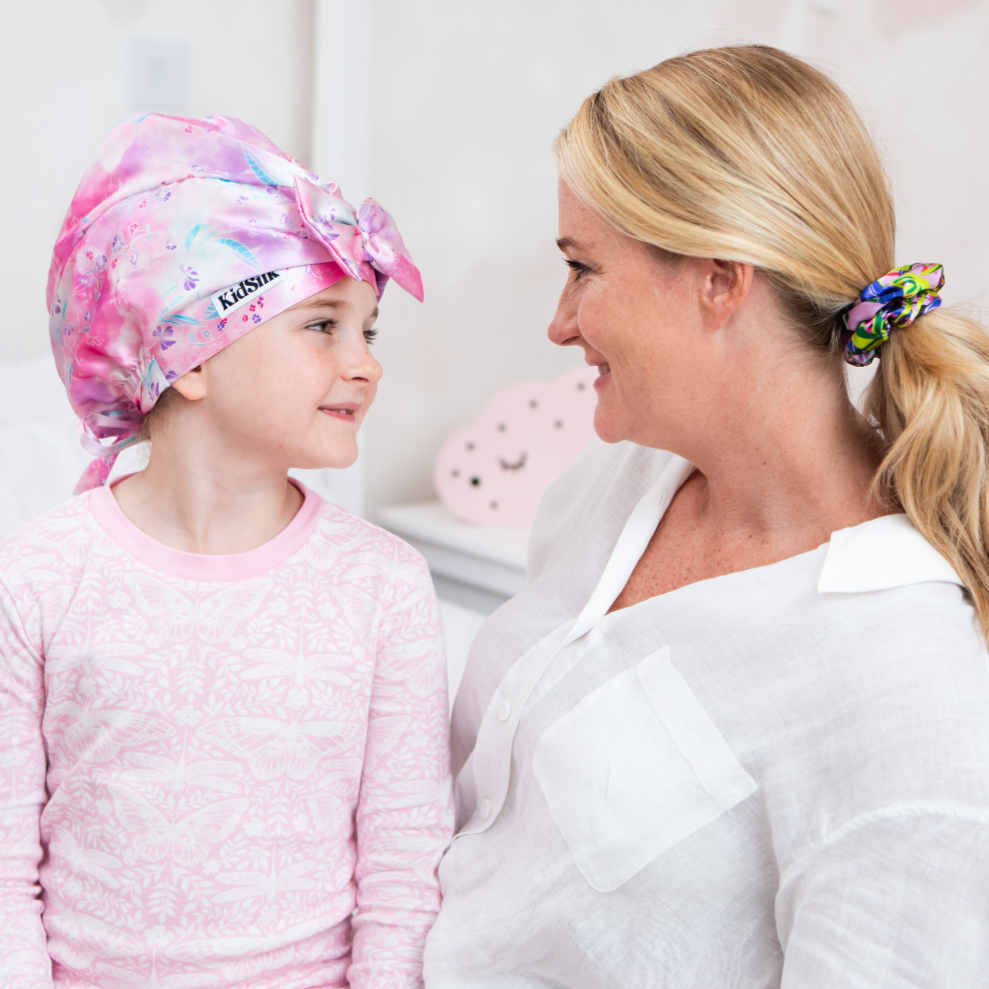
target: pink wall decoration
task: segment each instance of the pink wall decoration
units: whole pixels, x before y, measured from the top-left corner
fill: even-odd
[[[440,498],[453,514],[464,521],[505,526],[530,527],[543,492],[577,457],[594,438],[593,419],[597,396],[592,386],[597,370],[583,365],[552,381],[525,380],[502,389],[487,403],[476,421],[454,432],[442,446],[435,463],[435,485]]]

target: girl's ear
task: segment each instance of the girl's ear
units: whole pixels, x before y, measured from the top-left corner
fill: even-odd
[[[208,373],[204,364],[194,368],[174,381],[171,386],[188,401],[197,401],[206,397],[207,391],[207,381]]]

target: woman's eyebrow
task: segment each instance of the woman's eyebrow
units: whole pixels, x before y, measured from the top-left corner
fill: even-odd
[[[556,240],[556,245],[561,251],[574,250],[582,250],[583,248],[579,242],[570,237],[563,237]]]

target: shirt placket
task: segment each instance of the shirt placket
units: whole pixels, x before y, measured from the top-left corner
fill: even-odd
[[[630,576],[675,493],[693,468],[681,458],[674,459],[636,506],[625,525],[599,581],[578,618],[560,626],[527,651],[506,673],[491,699],[482,720],[473,751],[463,771],[474,773],[476,804],[472,816],[457,837],[482,833],[494,823],[504,806],[510,783],[512,748],[525,703],[555,656],[564,648],[591,630],[605,616]]]

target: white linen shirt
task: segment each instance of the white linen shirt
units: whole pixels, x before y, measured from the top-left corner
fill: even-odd
[[[607,614],[691,466],[680,458],[628,444],[598,444],[546,494],[533,534],[529,586],[485,623],[475,642],[454,710],[453,740],[459,832],[440,867],[444,904],[425,946],[426,989],[633,989],[656,986],[683,989],[857,989],[989,986],[989,664],[971,606],[954,570],[900,514],[834,533],[821,548],[773,564],[695,583]]]

